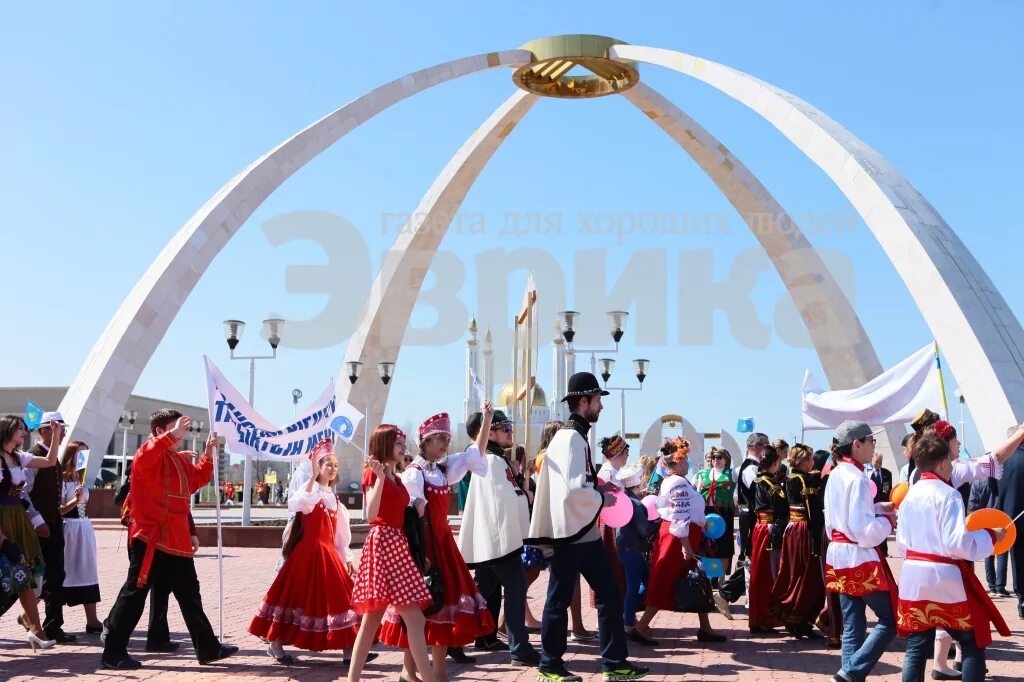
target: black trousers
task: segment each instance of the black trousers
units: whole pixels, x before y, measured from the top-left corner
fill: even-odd
[[[192,557],[179,557],[156,550],[146,586],[138,587],[137,582],[147,544],[139,540],[135,540],[131,549],[129,569],[125,583],[122,587],[107,619],[108,629],[103,655],[106,660],[115,661],[126,655],[128,642],[141,617],[151,586],[162,585],[178,602],[198,660],[213,658],[219,652],[220,644],[202,607],[200,588]]]
[[[752,551],[752,532],[755,521],[755,514],[748,510],[739,510],[739,537],[740,547],[739,562],[746,558],[750,558]]]
[[[543,614],[541,639],[542,645],[540,671],[560,671],[564,666],[563,657],[566,649],[568,629],[568,610],[581,574],[594,591],[597,609],[600,650],[604,669],[610,670],[626,662],[628,654],[623,621],[623,602],[602,541],[598,540],[556,546],[548,569],[549,575],[548,592]]]
[[[506,632],[509,641],[510,653],[513,658],[526,660],[532,658],[536,653],[530,643],[525,624],[526,580],[525,569],[518,553],[514,553],[494,563],[476,569],[475,579],[481,594],[485,599],[496,624],[504,592],[504,600],[506,619]]]
[[[1021,539],[1019,534],[1017,541],[1009,551],[1009,560],[1011,565],[1014,591],[1018,600],[1018,604],[1024,604],[1024,539]],[[1018,533],[1021,529],[1021,525],[1018,521]]]
[[[48,637],[53,637],[63,629],[63,600],[62,587],[65,579],[64,560],[64,539],[62,522],[49,526],[49,538],[39,538],[43,560],[45,564],[41,595],[45,608],[45,613],[42,623],[42,628]]]
[[[168,614],[170,590],[163,581],[155,581],[151,573],[149,581],[150,587],[149,610],[149,623],[147,634],[146,648],[159,647],[170,642],[170,632],[167,618]],[[104,621],[104,625],[109,631],[109,616]],[[130,562],[132,553],[130,546],[127,550]]]

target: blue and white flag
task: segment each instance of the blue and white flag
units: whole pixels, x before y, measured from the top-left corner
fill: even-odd
[[[226,450],[232,453],[263,459],[291,461],[304,459],[324,438],[337,438],[350,442],[358,425],[365,415],[347,403],[337,403],[334,384],[330,383],[302,414],[283,428],[276,427],[259,414],[209,359],[204,356],[208,386],[210,429],[226,440]]]
[[[41,419],[44,411],[31,401],[27,401],[25,412],[24,419],[29,430],[37,430],[41,424]]]
[[[81,471],[87,469],[90,454],[90,450],[86,449],[81,449],[76,454],[76,458],[75,471]]]
[[[736,429],[738,433],[752,433],[754,429],[754,418],[742,418],[738,420]]]
[[[716,578],[720,578],[725,576],[724,565],[721,559],[716,557],[712,557],[698,556],[703,570],[707,578],[711,579]]]

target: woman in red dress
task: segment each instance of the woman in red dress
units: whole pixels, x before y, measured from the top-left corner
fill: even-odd
[[[781,545],[779,539],[773,537],[773,529],[778,529],[783,517],[788,517],[788,503],[784,491],[774,480],[780,465],[780,455],[774,447],[767,446],[759,464],[754,486],[755,509],[757,520],[753,530],[751,544],[748,625],[750,632],[756,634],[770,634],[779,623],[777,605],[772,605],[772,594],[774,583],[772,572],[772,553],[774,548]]]
[[[431,595],[413,559],[404,530],[404,511],[410,500],[409,494],[395,473],[395,465],[403,460],[406,449],[406,435],[394,425],[380,424],[371,436],[363,487],[367,497],[367,517],[371,519],[371,527],[365,540],[353,592],[353,608],[364,616],[355,643],[348,675],[349,682],[358,682],[368,653],[388,607],[394,607],[404,623],[408,634],[409,649],[423,682],[434,682],[424,635],[425,619],[422,611],[432,603]]]
[[[660,485],[658,505],[661,522],[655,546],[652,552],[650,570],[645,600],[647,605],[642,616],[630,632],[629,638],[633,641],[650,646],[659,646],[659,642],[652,637],[650,623],[660,610],[677,610],[676,594],[678,585],[698,563],[696,552],[701,544],[705,522],[703,497],[685,477],[689,471],[688,454],[691,446],[686,439],[677,438],[665,443],[661,449],[661,462],[667,472]],[[698,611],[699,625],[697,639],[701,642],[716,643],[725,641],[726,637],[713,631],[707,611]]]
[[[797,443],[790,449],[788,459],[790,471],[786,484],[786,494],[789,506],[789,521],[784,534],[779,569],[771,601],[779,605],[780,615],[788,631],[796,638],[820,639],[812,625],[825,603],[825,589],[823,576],[820,569],[821,537],[824,524],[820,474],[813,472],[813,454],[809,446]]]
[[[359,624],[358,616],[352,608],[352,592],[351,565],[345,567],[338,553],[347,547],[350,533],[346,516],[338,513],[338,502],[332,487],[337,478],[338,464],[330,440],[324,440],[310,454],[312,468],[308,483],[288,500],[289,511],[300,516],[284,549],[285,561],[257,611],[249,627],[249,632],[270,642],[267,653],[280,663],[291,664],[295,659],[283,650],[286,643],[309,652],[350,648],[355,640]]]
[[[443,590],[443,604],[437,612],[426,617],[425,641],[432,649],[433,674],[436,682],[446,682],[448,678],[445,663],[448,648],[464,646],[494,631],[494,620],[459,550],[447,519],[452,485],[457,484],[469,470],[481,470],[486,465],[477,444],[464,451],[446,457],[451,439],[450,420],[446,412],[429,417],[419,428],[419,454],[402,474],[402,481],[409,493],[413,506],[425,522],[425,541],[426,557],[430,566],[439,569]],[[397,610],[393,606],[386,611],[379,640],[386,645],[407,648],[408,639]],[[403,678],[413,680],[416,668],[411,653],[407,650]]]

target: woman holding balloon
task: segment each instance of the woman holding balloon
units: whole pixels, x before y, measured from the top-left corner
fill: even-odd
[[[658,503],[659,515],[663,521],[660,525],[656,547],[652,555],[645,610],[634,630],[648,640],[652,639],[649,625],[659,610],[675,610],[677,586],[697,564],[698,560],[695,550],[701,543],[705,521],[703,498],[686,478],[689,468],[687,456],[691,446],[686,439],[677,438],[665,443],[661,449],[661,463],[668,472],[661,485]],[[698,642],[723,642],[726,638],[712,630],[707,612],[699,612]]]
[[[709,467],[697,472],[694,478],[694,485],[704,498],[706,515],[713,513],[722,517],[725,523],[725,532],[714,543],[715,555],[722,560],[725,574],[731,573],[731,564],[735,549],[734,524],[735,513],[734,500],[736,489],[731,466],[731,457],[729,452],[722,448],[712,447],[708,453]]]

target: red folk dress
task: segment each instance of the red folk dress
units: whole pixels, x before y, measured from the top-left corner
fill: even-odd
[[[384,611],[390,606],[403,606],[415,604],[423,610],[432,603],[430,593],[413,559],[404,530],[404,510],[409,502],[409,494],[403,485],[389,475],[384,481],[378,513],[371,521],[371,527],[365,540],[353,591],[353,609],[360,614]],[[363,479],[363,488],[366,492],[376,480],[376,475],[367,467]]]
[[[772,535],[778,516],[788,513],[788,505],[784,492],[772,479],[771,475],[763,473],[758,475],[754,484],[755,504],[757,520],[752,532],[750,567],[748,626],[752,630],[773,628],[781,624],[778,605],[772,601],[774,582],[771,572],[771,554],[774,547]]]
[[[403,481],[412,498],[421,498],[426,500],[426,550],[431,566],[438,567],[444,588],[444,604],[438,612],[426,617],[425,637],[427,645],[452,647],[463,646],[494,631],[495,623],[487,605],[470,573],[458,548],[447,518],[451,494],[450,480],[458,481],[465,475],[465,467],[460,465],[462,457],[480,457],[479,452],[474,448],[466,453],[457,453],[451,456],[444,469],[419,457],[403,474]],[[393,607],[385,612],[379,639],[384,644],[404,648],[408,646],[408,639],[399,614]]]
[[[659,502],[659,513],[663,521],[660,525],[658,538],[652,553],[649,579],[645,598],[647,607],[653,607],[662,610],[676,610],[676,595],[678,583],[697,565],[696,560],[685,561],[682,551],[681,537],[687,537],[695,554],[701,543],[704,520],[704,499],[685,478],[673,474],[662,481],[660,489]]]
[[[773,593],[772,601],[779,605],[781,616],[787,625],[812,624],[824,606],[826,593],[820,561],[820,548],[821,530],[824,525],[821,503],[820,474],[799,472],[791,473],[787,479],[786,492],[790,508],[790,520],[784,534],[779,570]]]
[[[328,489],[318,485],[312,492],[298,491],[288,502],[289,511],[301,513],[301,537],[282,566],[251,622],[249,632],[270,641],[277,641],[309,651],[337,650],[352,647],[359,625],[359,617],[352,607],[352,580],[342,561],[342,553],[346,550],[349,536],[346,517],[339,515],[337,497]]]

